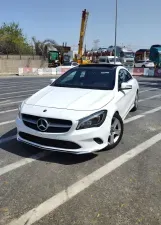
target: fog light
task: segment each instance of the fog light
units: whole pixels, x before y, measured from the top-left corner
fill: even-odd
[[[103,142],[103,140],[99,138],[94,138],[94,141],[98,144],[102,144]]]

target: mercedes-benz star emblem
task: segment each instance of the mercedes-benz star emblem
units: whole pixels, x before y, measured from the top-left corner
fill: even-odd
[[[37,126],[39,130],[43,132],[47,130],[49,125],[46,119],[44,119],[40,118],[37,122]]]

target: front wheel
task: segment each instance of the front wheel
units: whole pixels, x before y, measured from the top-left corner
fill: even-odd
[[[122,119],[118,113],[117,113],[113,116],[112,120],[111,125],[110,135],[108,139],[108,146],[105,148],[108,150],[112,149],[118,145],[122,138],[123,134],[124,127]]]

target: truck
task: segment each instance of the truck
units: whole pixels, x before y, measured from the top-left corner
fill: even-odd
[[[59,51],[55,50],[50,50],[52,51],[48,51],[48,66],[49,68],[54,67],[60,66],[60,55]]]
[[[116,47],[116,55],[120,60],[120,61],[122,64],[123,65],[126,67],[133,67],[134,65],[134,61],[135,55],[133,51],[131,49],[124,46],[125,47],[117,46]],[[108,51],[110,53],[112,52],[113,57],[115,53],[115,47],[113,46],[109,46]]]
[[[152,45],[150,49],[150,52],[149,59],[154,62],[155,66],[157,67],[161,67],[161,45],[157,44],[159,45]]]

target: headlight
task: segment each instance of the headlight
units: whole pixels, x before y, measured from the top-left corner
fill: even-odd
[[[83,129],[95,127],[98,127],[102,125],[105,120],[107,114],[107,110],[102,110],[100,111],[95,113],[89,116],[79,120],[79,121],[78,125],[76,129],[78,130]]]
[[[24,103],[23,101],[19,106],[18,109],[18,116],[21,120],[21,110]]]

